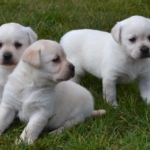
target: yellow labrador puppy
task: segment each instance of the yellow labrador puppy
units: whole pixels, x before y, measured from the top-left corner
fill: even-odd
[[[46,127],[53,133],[54,132],[61,133],[64,128],[65,127],[69,128],[73,125],[77,124],[84,121],[87,117],[100,115],[105,114],[105,110],[93,110],[94,108],[93,99],[91,94],[83,87],[71,81],[66,81],[74,76],[75,69],[73,65],[66,59],[66,56],[61,46],[57,43],[53,41],[47,40],[39,40],[27,48],[20,61],[18,65],[13,72],[9,77],[4,90],[2,101],[0,108],[0,130],[2,134],[6,128],[8,128],[17,113],[21,121],[28,123],[20,137],[21,139],[31,145],[38,137],[42,130]],[[65,81],[67,82],[60,82]]]
[[[10,74],[17,64],[22,54],[27,47],[37,40],[37,36],[35,32],[29,27],[25,27],[19,24],[15,23],[8,23],[6,24],[2,24],[4,25],[0,26],[0,103],[1,101],[2,95],[5,83],[6,83],[8,75]]]
[[[117,23],[112,29],[111,34],[107,32],[100,31],[87,29],[79,30],[74,30],[67,33],[62,37],[60,43],[63,47],[66,53],[68,60],[74,64],[76,68],[76,72],[75,76],[73,80],[77,82],[79,81],[80,77],[84,75],[84,73],[88,72],[92,74],[97,77],[102,79],[103,89],[103,95],[107,102],[115,106],[117,105],[116,96],[116,84],[121,83],[127,83],[135,80],[138,82],[141,95],[143,99],[150,105],[150,43],[150,19],[140,16],[133,16]]]

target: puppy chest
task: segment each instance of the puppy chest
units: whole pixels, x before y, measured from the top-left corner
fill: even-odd
[[[117,81],[119,83],[128,83],[132,81],[134,81],[140,76],[143,74],[141,70],[140,71],[134,70],[130,69],[132,70],[125,71],[127,72],[122,73],[118,76]]]
[[[137,76],[127,74],[123,74],[123,75],[118,77],[117,79],[117,83],[128,83],[135,80],[137,77]]]
[[[150,69],[149,69],[147,61],[139,60],[138,61],[126,62],[124,65],[123,63],[121,68],[120,66],[117,71],[118,80],[116,80],[120,83],[124,83],[128,82],[133,81],[142,76],[148,76],[146,77],[150,76]]]
[[[28,122],[31,117],[36,114],[38,114],[46,117],[47,116],[50,114],[53,109],[53,102],[55,101],[51,101],[50,96],[50,92],[45,91],[41,91],[37,90],[38,91],[33,91],[28,95],[23,103],[22,107],[18,114],[19,117],[21,121],[23,121]]]

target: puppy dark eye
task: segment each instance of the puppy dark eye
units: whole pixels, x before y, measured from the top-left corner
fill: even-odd
[[[128,40],[133,43],[136,42],[136,38],[134,37]]]
[[[17,49],[21,47],[22,45],[23,44],[17,42],[14,44]]]
[[[60,61],[60,58],[58,57],[55,58],[51,60],[56,63]]]
[[[150,34],[148,37],[148,40],[150,40]]]
[[[1,42],[0,44],[0,48],[1,48],[3,44]]]

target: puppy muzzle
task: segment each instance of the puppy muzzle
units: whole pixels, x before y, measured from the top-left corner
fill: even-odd
[[[143,58],[150,57],[150,51],[149,47],[148,47],[144,45],[144,47],[143,45],[140,49],[141,54],[141,58]]]
[[[67,71],[65,73],[62,77],[57,79],[58,82],[62,81],[66,81],[74,77],[75,73],[75,66],[71,64],[68,66],[68,67]]]
[[[7,52],[3,54],[3,59],[2,57],[3,61],[3,65],[10,65],[14,64],[13,59],[13,55],[11,53]]]

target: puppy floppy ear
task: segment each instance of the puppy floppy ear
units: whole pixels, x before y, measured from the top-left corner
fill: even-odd
[[[111,33],[114,39],[117,43],[121,43],[121,36],[122,26],[120,22],[119,22],[112,28]]]
[[[38,38],[36,33],[29,27],[26,27],[26,30],[29,37],[30,44],[34,43],[37,39]]]
[[[41,64],[40,58],[40,54],[41,50],[35,50],[29,49],[31,50],[28,50],[23,54],[22,59],[25,63],[27,63],[32,66],[36,68],[40,68]]]

